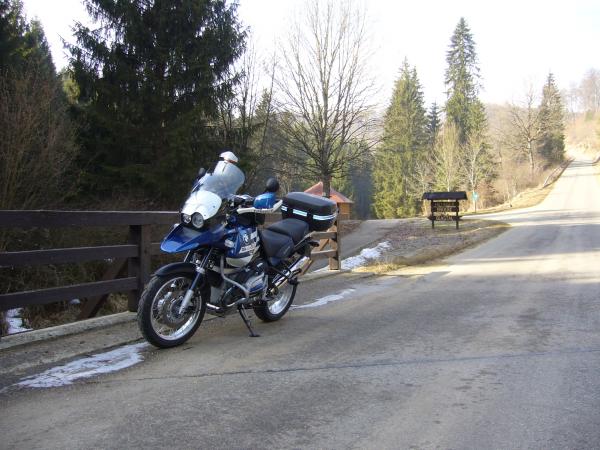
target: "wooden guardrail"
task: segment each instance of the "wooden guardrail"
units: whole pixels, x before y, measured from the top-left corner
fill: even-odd
[[[139,297],[151,275],[151,256],[161,254],[159,243],[151,243],[151,225],[167,225],[179,221],[179,214],[175,212],[109,212],[87,211],[0,211],[0,228],[25,228],[108,227],[129,226],[128,243],[124,244],[42,250],[35,250],[0,253],[0,268],[15,267],[27,267],[54,264],[80,263],[108,259],[113,260],[101,280],[72,285],[27,291],[0,294],[0,311],[31,305],[41,305],[78,298],[85,299],[79,318],[89,318],[95,315],[111,293],[128,293],[128,310],[136,311]],[[340,268],[337,222],[330,231],[314,234],[315,238],[320,240],[319,246],[312,254],[312,259],[329,258],[329,268],[335,270]]]
[[[127,226],[129,229],[128,244],[11,252],[0,252],[0,267],[27,267],[54,264],[80,263],[108,259],[113,260],[101,280],[73,285],[4,294],[0,295],[0,310],[4,310],[31,305],[38,305],[79,298],[86,298],[79,318],[93,317],[110,294],[119,292],[128,294],[128,310],[136,311],[139,297],[151,274],[151,256],[160,253],[159,244],[152,244],[150,238],[150,226],[155,225],[167,225],[178,221],[179,214],[172,212],[110,212],[88,211],[0,211],[0,227],[7,228],[16,227],[20,228],[105,227]]]
[[[316,232],[313,234],[313,238],[319,241],[319,246],[314,249],[311,253],[311,261],[304,269],[304,274],[316,259],[329,258],[329,270],[341,270],[341,254],[339,224],[339,217],[330,230],[323,232]]]
[[[559,178],[569,165],[573,162],[574,158],[568,158],[568,159],[555,168],[551,173],[547,176],[542,185],[542,189],[546,187],[550,184],[555,182]],[[600,158],[600,157],[592,162],[592,165],[596,164]]]

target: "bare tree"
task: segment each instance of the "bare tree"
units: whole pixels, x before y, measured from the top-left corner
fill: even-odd
[[[64,178],[75,156],[76,148],[73,128],[67,114],[67,105],[61,96],[60,89],[55,82],[35,69],[31,69],[20,75],[9,72],[0,75],[0,209],[23,209],[54,205],[70,193],[66,187],[72,187],[75,183]]]
[[[276,65],[274,57],[267,63],[262,60],[257,53],[255,43],[250,35],[248,45],[243,55],[231,69],[228,78],[234,82],[231,91],[224,92],[219,104],[219,129],[222,134],[225,145],[233,149],[240,158],[246,177],[246,187],[254,187],[260,173],[266,165],[258,161],[270,160],[269,149],[267,144],[268,132],[274,115],[272,98],[273,94],[274,73]]]
[[[341,174],[351,161],[359,158],[371,149],[376,142],[374,130],[376,123],[371,113],[371,103],[374,86],[367,64],[364,12],[360,10],[351,2],[308,0],[303,14],[298,17],[280,51],[281,69],[276,77],[276,85],[280,93],[278,107],[280,111],[281,125],[294,151],[288,156],[304,166],[305,170],[323,181],[324,195],[329,196],[332,177]]]
[[[462,170],[469,187],[472,193],[473,210],[477,210],[477,202],[474,194],[480,186],[481,182],[489,178],[493,171],[493,167],[490,156],[486,147],[485,136],[481,133],[474,133],[469,136],[462,152],[463,157],[461,158]]]
[[[224,92],[219,104],[219,114],[224,140],[227,144],[233,146],[242,155],[247,152],[250,138],[253,132],[255,113],[258,99],[257,68],[257,56],[254,48],[251,44],[246,50],[236,65],[230,69],[229,79],[233,81],[233,92]]]
[[[536,99],[532,87],[530,87],[525,96],[525,101],[522,107],[511,103],[509,110],[509,118],[511,127],[511,131],[506,142],[507,145],[523,155],[528,159],[530,172],[530,181],[533,182],[536,168],[536,160],[537,148],[536,143],[542,136],[543,132],[540,108],[535,106]]]
[[[459,143],[459,136],[455,126],[451,123],[446,123],[438,135],[436,141],[432,155],[432,159],[436,176],[436,180],[439,186],[449,191],[456,187],[459,182],[460,176],[461,147]]]
[[[581,103],[581,105],[585,111],[592,112],[596,112],[600,111],[600,71],[592,68],[587,71],[581,83],[579,91]]]

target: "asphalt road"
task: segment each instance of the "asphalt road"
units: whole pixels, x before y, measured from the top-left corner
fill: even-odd
[[[580,160],[567,169],[548,198],[539,207],[494,216],[515,225],[498,238],[437,265],[406,270],[384,277],[332,282],[339,299],[320,307],[295,309],[279,323],[258,326],[263,337],[250,340],[238,321],[229,320],[202,330],[183,348],[147,353],[145,361],[126,370],[61,388],[13,390],[0,395],[0,448],[310,448],[585,449],[600,448],[600,347],[599,272],[600,264],[600,186],[590,166]],[[315,298],[299,297],[300,304],[314,302]]]

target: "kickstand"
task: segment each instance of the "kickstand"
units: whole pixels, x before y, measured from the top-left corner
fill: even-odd
[[[250,333],[250,337],[260,337],[260,335],[255,333],[253,329],[252,328],[251,323],[244,310],[242,306],[238,306],[238,311],[244,323],[247,327]]]

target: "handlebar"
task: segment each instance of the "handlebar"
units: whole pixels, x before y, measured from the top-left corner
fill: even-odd
[[[272,208],[262,209],[258,209],[253,207],[239,208],[235,211],[239,214],[248,213],[258,213],[262,214],[273,213],[277,211],[281,206],[283,204],[283,200],[279,200]]]

